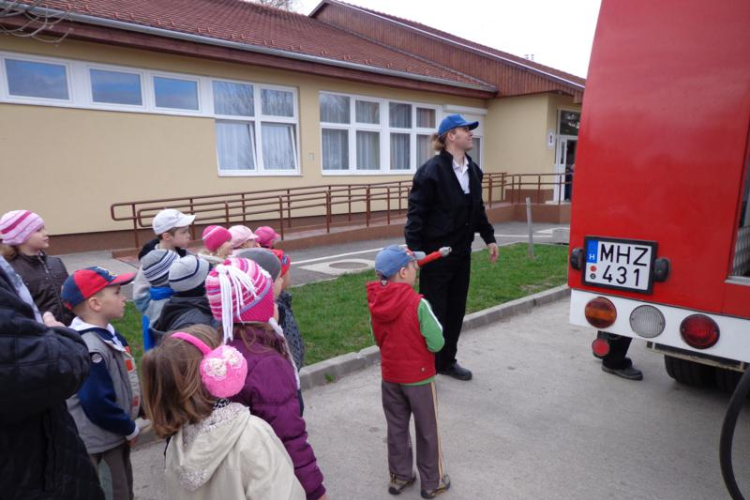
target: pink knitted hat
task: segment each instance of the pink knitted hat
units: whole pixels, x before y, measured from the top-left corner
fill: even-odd
[[[201,378],[209,393],[220,398],[228,398],[237,394],[242,390],[247,376],[248,367],[245,359],[237,349],[231,346],[222,345],[212,350],[202,341],[190,334],[183,332],[176,332],[170,337],[187,341],[200,350],[204,356],[200,364]]]
[[[32,234],[38,231],[46,225],[38,214],[27,210],[15,210],[5,213],[0,220],[0,238],[4,244],[15,246],[20,245],[26,242]]]
[[[254,262],[244,258],[229,258],[212,270],[206,280],[206,293],[214,318],[222,324],[225,342],[233,339],[233,327],[235,322],[242,323],[253,322],[268,323],[274,314],[273,283],[269,274]]]
[[[202,234],[202,239],[206,248],[211,252],[215,252],[225,243],[231,240],[232,236],[226,228],[216,225],[210,225],[205,228]]]
[[[231,243],[233,249],[237,249],[242,245],[248,241],[253,240],[257,240],[257,236],[253,232],[251,229],[246,226],[242,225],[235,225],[228,229],[231,235]]]

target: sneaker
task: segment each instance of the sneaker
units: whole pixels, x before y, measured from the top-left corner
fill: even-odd
[[[450,478],[446,473],[442,478],[438,487],[432,490],[421,490],[421,494],[422,498],[429,499],[434,498],[438,495],[444,493],[449,489],[451,485]]]
[[[398,495],[405,489],[415,483],[416,475],[414,475],[408,480],[403,480],[399,479],[392,473],[389,485],[388,492],[392,495]]]
[[[472,379],[473,375],[471,371],[462,367],[457,362],[448,368],[438,370],[438,373],[444,375],[449,376],[458,380],[464,381],[468,381]]]
[[[641,371],[631,366],[624,368],[616,369],[612,368],[602,365],[602,371],[630,380],[643,380],[643,375]]]

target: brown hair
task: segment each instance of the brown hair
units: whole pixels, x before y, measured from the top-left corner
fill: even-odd
[[[0,243],[0,255],[7,260],[11,260],[17,256],[19,252],[18,247]]]
[[[447,132],[439,136],[436,132],[431,135],[432,146],[434,150],[439,152],[444,150],[446,147],[446,140]]]
[[[160,241],[164,239],[163,238],[164,234],[169,233],[170,235],[175,236],[176,233],[179,228],[175,227],[158,235],[158,238]]]
[[[247,349],[262,352],[272,350],[276,352],[286,359],[288,356],[288,352],[284,338],[276,334],[268,324],[260,323],[245,323],[234,325],[234,336],[241,338]]]
[[[199,366],[203,356],[200,350],[188,342],[180,339],[172,338],[170,333],[162,341],[159,346],[147,352],[142,359],[142,383],[144,409],[147,416],[152,423],[155,434],[162,438],[173,435],[184,425],[197,423],[208,417],[212,412],[217,399],[210,394],[201,381]],[[213,349],[220,344],[218,332],[207,325],[194,325],[181,330],[197,338]]]

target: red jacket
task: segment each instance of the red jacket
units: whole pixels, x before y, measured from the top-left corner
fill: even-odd
[[[380,281],[367,283],[367,295],[375,340],[381,351],[381,367],[383,380],[390,383],[407,384],[420,382],[436,374],[434,354],[429,351],[424,337],[421,332],[418,314],[418,309],[422,295],[416,293],[412,287],[405,283],[388,283],[384,286]]]

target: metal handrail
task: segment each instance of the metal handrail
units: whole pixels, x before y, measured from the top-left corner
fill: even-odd
[[[385,206],[385,221],[389,226],[392,221],[392,212],[402,214],[406,207],[412,180],[348,184],[335,184],[290,188],[280,188],[268,190],[226,193],[218,195],[204,195],[124,202],[112,204],[110,210],[111,220],[131,222],[136,247],[140,246],[138,231],[150,227],[150,220],[159,211],[168,207],[196,215],[196,223],[222,223],[226,224],[247,223],[248,219],[264,218],[278,221],[280,236],[284,238],[285,229],[292,228],[293,213],[303,210],[314,213],[317,209],[326,219],[326,231],[330,233],[335,215],[347,216],[347,222],[351,222],[353,214],[364,212],[365,226],[370,227],[373,217],[373,202],[382,202]],[[485,172],[482,187],[483,198],[490,209],[496,203],[520,203],[524,193],[536,191],[536,202],[542,202],[542,187],[555,186],[561,191],[570,183],[565,174],[514,174]],[[344,210],[334,211],[342,206]],[[195,238],[195,225],[192,229]],[[357,204],[363,205],[359,210]],[[558,196],[559,204],[562,197]]]

